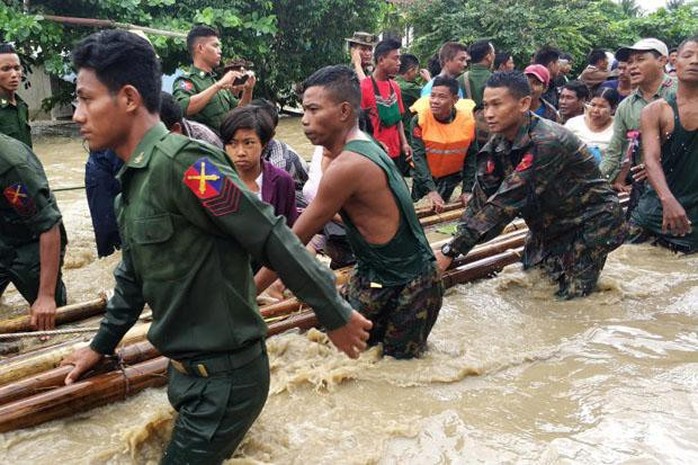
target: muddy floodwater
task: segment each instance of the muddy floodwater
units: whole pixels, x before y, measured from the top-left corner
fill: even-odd
[[[230,463],[235,464],[542,464],[698,464],[698,256],[680,256],[652,246],[624,246],[610,255],[600,281],[601,291],[585,299],[564,302],[553,299],[555,288],[537,273],[524,273],[514,264],[492,279],[451,288],[430,339],[430,350],[421,360],[403,361],[381,358],[374,348],[353,362],[334,350],[320,331],[285,334],[268,340],[272,375],[271,393],[265,409]],[[172,425],[172,412],[163,389],[150,389],[128,400],[32,428],[0,435],[0,464],[157,464]],[[86,301],[112,286],[111,272],[119,256],[97,260],[84,190],[57,192],[70,240],[64,273],[70,302]],[[41,140],[35,145],[54,188],[82,185],[85,153],[79,141],[68,139]],[[299,131],[299,119],[283,119],[278,134],[308,158],[312,149]],[[27,308],[14,290],[8,290],[1,308],[3,317],[23,313]]]

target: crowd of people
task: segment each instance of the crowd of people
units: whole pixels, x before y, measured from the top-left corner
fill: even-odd
[[[560,299],[583,297],[594,291],[608,254],[624,242],[650,241],[685,254],[698,250],[698,232],[691,225],[698,217],[698,37],[690,37],[671,51],[658,39],[646,38],[613,53],[593,49],[578,79],[570,80],[571,56],[549,46],[541,47],[520,72],[510,53],[498,51],[490,40],[444,43],[426,70],[415,55],[401,55],[402,43],[359,31],[347,40],[351,65],[331,65],[315,71],[302,83],[303,132],[316,148],[310,168],[294,149],[275,137],[279,109],[271,102],[253,99],[256,77],[239,62],[220,69],[222,53],[219,34],[208,26],[194,26],[186,38],[193,65],[174,81],[172,92],[162,92],[160,63],[146,37],[114,29],[89,35],[73,49],[77,102],[73,118],[90,150],[86,171],[86,187],[100,257],[121,249],[121,260],[114,273],[116,284],[103,321],[91,344],[66,358],[63,363],[74,366],[65,383],[71,384],[113,350],[147,304],[154,312],[148,339],[170,360],[168,398],[179,414],[162,463],[219,463],[232,454],[266,403],[270,371],[264,343],[266,331],[255,297],[274,283],[277,291],[284,286],[313,308],[332,342],[352,359],[368,346],[380,344],[385,355],[405,359],[421,356],[442,304],[441,272],[479,243],[495,238],[515,217],[522,217],[530,228],[522,260],[524,268],[542,268],[557,285]],[[31,305],[32,324],[39,330],[54,328],[56,308],[67,301],[60,269],[67,241],[59,209],[37,156],[32,152],[27,106],[17,93],[22,75],[20,59],[10,44],[0,45],[0,229],[0,294],[11,282]],[[455,196],[465,208],[453,238],[434,253],[417,218],[414,202],[426,197],[437,213]],[[331,271],[312,256],[318,252],[330,256],[333,268],[356,263],[350,281],[338,293]],[[630,192],[631,202],[624,214],[617,193]]]

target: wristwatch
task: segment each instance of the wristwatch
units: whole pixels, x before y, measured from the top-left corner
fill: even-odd
[[[452,258],[456,258],[456,257],[461,254],[451,246],[451,243],[445,243],[441,248],[441,252],[444,256]]]

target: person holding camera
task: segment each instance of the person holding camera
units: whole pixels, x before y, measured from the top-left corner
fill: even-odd
[[[219,134],[221,124],[229,111],[239,106],[243,106],[251,102],[253,89],[256,82],[254,75],[238,70],[228,70],[219,80],[217,74],[214,70],[221,62],[221,43],[217,32],[209,26],[197,25],[192,28],[187,36],[187,47],[192,59],[193,64],[191,68],[173,82],[173,95],[181,107],[186,118],[205,124]],[[240,100],[234,96],[241,92]]]

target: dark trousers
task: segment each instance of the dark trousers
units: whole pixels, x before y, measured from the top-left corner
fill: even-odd
[[[169,369],[168,399],[178,413],[171,439],[161,460],[161,465],[207,465],[220,464],[232,455],[262,410],[267,398],[269,387],[269,365],[266,350],[262,350],[261,354],[249,362],[242,366],[205,377],[181,373],[171,365]]]

